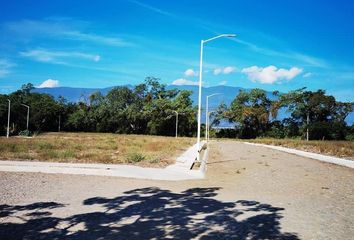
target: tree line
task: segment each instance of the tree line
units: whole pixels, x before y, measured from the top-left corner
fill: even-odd
[[[8,107],[7,99],[11,100],[11,118],[10,131],[11,135],[23,134],[27,135],[31,133],[26,131],[26,124],[27,110],[22,104],[30,106],[29,130],[33,132],[66,131],[105,132],[131,134],[144,134],[173,136],[175,132],[176,111],[178,114],[178,132],[180,136],[195,136],[197,131],[197,110],[191,99],[192,92],[184,90],[168,90],[165,85],[160,83],[158,78],[147,77],[143,83],[131,88],[122,86],[114,88],[105,96],[98,92],[94,93],[77,103],[68,102],[62,97],[55,99],[50,95],[33,92],[34,87],[31,83],[23,85],[21,89],[8,95],[0,94],[0,135],[6,135]],[[223,103],[211,114],[213,126],[217,126],[222,121],[228,121],[235,126],[231,129],[213,129],[210,135],[216,137],[249,138],[264,137],[285,138],[304,138],[308,129],[310,139],[334,139],[338,140],[354,138],[354,131],[353,126],[348,126],[345,119],[353,110],[353,103],[338,102],[333,96],[327,96],[324,90],[308,91],[304,88],[284,94],[273,92],[272,100],[263,89],[253,89],[249,91],[240,91],[229,106]],[[281,120],[277,119],[279,112],[287,112],[287,117]]]

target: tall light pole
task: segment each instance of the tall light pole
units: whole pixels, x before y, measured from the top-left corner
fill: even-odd
[[[210,119],[210,114],[216,111],[209,111],[211,112],[207,112],[208,119],[207,134],[207,143],[209,140],[209,135],[210,127],[209,123]]]
[[[29,129],[29,117],[30,107],[29,106],[25,104],[20,104],[23,106],[27,107],[27,122],[26,127],[27,125],[27,132]]]
[[[205,122],[206,126],[205,131],[205,139],[208,140],[208,129],[209,123],[208,110],[208,106],[209,98],[217,95],[221,95],[221,93],[213,93],[215,94],[208,95],[206,98],[206,117]]]
[[[8,115],[7,130],[7,138],[9,138],[9,132],[10,118],[11,104],[11,103],[10,99],[6,99],[8,100]]]
[[[178,136],[178,112],[177,111],[173,111],[176,115],[176,127],[175,132],[176,130],[175,138],[179,137]]]
[[[58,128],[58,132],[62,131],[61,130],[61,115],[59,115]]]
[[[307,126],[306,133],[306,140],[309,141],[309,112],[307,112],[307,124],[306,128]]]
[[[197,157],[197,161],[200,161],[199,156],[200,146],[200,142],[201,122],[201,107],[202,81],[202,74],[203,54],[203,50],[204,44],[213,40],[224,37],[234,37],[237,35],[233,34],[222,34],[211,38],[210,38],[206,40],[201,40],[200,53],[200,60],[199,79],[199,86],[198,105],[198,116],[197,143],[197,150],[198,152]]]

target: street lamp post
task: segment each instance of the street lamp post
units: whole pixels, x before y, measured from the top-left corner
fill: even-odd
[[[59,115],[58,126],[58,132],[62,131],[61,130],[61,115]]]
[[[208,133],[209,135],[208,129],[209,123],[208,110],[208,106],[209,98],[217,95],[221,95],[221,93],[213,93],[215,94],[208,95],[206,98],[206,117],[205,121],[206,125],[205,132],[205,138],[208,142]]]
[[[307,112],[307,123],[306,136],[306,140],[309,141],[309,112]]]
[[[216,111],[211,111],[209,112],[207,112],[208,119],[207,134],[207,142],[209,142],[209,138],[210,124],[209,126],[210,117],[211,113],[215,112]]]
[[[30,107],[28,105],[22,104],[20,105],[27,107],[27,122],[26,127],[27,125],[27,132],[29,129],[29,117]]]
[[[178,115],[179,115],[177,111],[173,111],[176,115],[176,130],[175,128],[176,133],[175,138],[179,137],[178,136]]]
[[[237,35],[233,34],[222,34],[206,40],[201,40],[200,53],[200,60],[199,79],[199,85],[198,104],[198,116],[197,143],[197,150],[198,152],[197,157],[197,161],[200,161],[199,157],[200,147],[201,149],[200,143],[201,123],[201,104],[202,84],[202,75],[203,55],[203,50],[204,44],[213,40],[224,37],[234,37]]]
[[[11,102],[9,98],[8,100],[8,115],[7,130],[7,138],[9,138],[9,132],[10,118],[11,104]]]

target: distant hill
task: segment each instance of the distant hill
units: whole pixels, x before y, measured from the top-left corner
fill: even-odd
[[[53,88],[37,88],[33,90],[33,92],[44,93],[51,95],[57,100],[62,95],[68,102],[78,102],[81,100],[87,99],[92,93],[100,91],[102,95],[106,95],[114,87],[102,88],[83,88],[61,87],[57,87]],[[206,96],[216,93],[221,93],[219,95],[209,98],[209,110],[211,111],[217,108],[219,104],[223,102],[227,105],[231,103],[240,90],[250,91],[252,89],[246,89],[238,87],[226,86],[215,86],[211,87],[202,87],[202,108],[205,109]],[[194,104],[196,105],[198,101],[198,86],[186,85],[177,86],[175,85],[169,85],[166,89],[171,89],[188,90],[193,92],[191,98]],[[348,124],[354,124],[354,113],[351,113],[346,119]],[[277,118],[282,119],[288,115],[288,114],[283,111],[282,110]],[[274,101],[275,98],[271,92],[267,92],[267,96]],[[204,110],[202,116],[202,120],[204,123],[205,115]],[[130,88],[134,87],[131,85],[124,85]],[[224,126],[230,125],[227,123],[223,123]]]
[[[61,87],[56,87],[54,88],[37,88],[32,91],[34,92],[41,93],[45,93],[51,95],[57,100],[62,95],[68,102],[78,102],[84,99],[89,97],[92,93],[100,91],[102,95],[106,95],[114,87],[102,88],[83,88]],[[204,108],[206,96],[216,93],[220,93],[221,94],[210,98],[209,108],[216,108],[221,102],[225,102],[228,106],[239,92],[240,90],[244,90],[248,91],[251,89],[246,89],[238,87],[224,86],[216,86],[212,87],[202,87],[202,107]],[[171,89],[188,90],[193,92],[191,98],[194,104],[197,104],[198,98],[198,86],[182,85],[183,86],[169,85],[166,89]],[[268,98],[275,99],[271,92],[267,92]],[[130,88],[134,87],[131,85],[124,85]]]
[[[82,100],[82,98],[89,97],[92,93],[100,91],[103,95],[105,95],[114,87],[102,88],[83,88],[63,87],[55,87],[53,88],[37,88],[32,91],[34,92],[41,93],[45,93],[51,95],[56,99],[57,99],[61,96],[65,98],[67,101],[72,102],[78,102]]]

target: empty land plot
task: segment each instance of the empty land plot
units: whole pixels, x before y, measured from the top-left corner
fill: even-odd
[[[309,152],[317,153],[327,155],[354,160],[354,141],[309,141],[293,139],[277,139],[265,138],[263,139],[257,139],[247,140],[247,142],[250,142],[271,145],[292,148]]]
[[[13,137],[8,139],[4,138],[0,138],[0,160],[28,160],[60,162],[83,163],[98,163],[121,164],[131,164],[143,166],[148,166],[163,167],[173,163],[175,158],[185,150],[192,145],[195,140],[192,138],[180,138],[156,136],[136,135],[125,135],[102,133],[46,133],[31,138]]]

